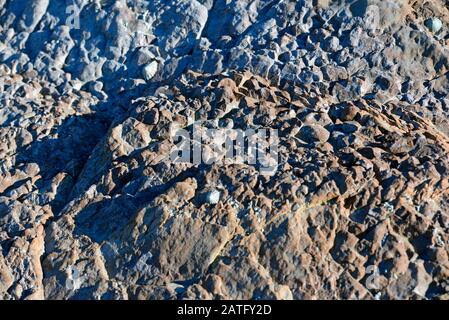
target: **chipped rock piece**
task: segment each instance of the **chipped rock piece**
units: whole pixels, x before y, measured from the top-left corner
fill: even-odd
[[[346,106],[341,110],[341,112],[340,119],[343,121],[351,121],[355,118],[359,111],[359,109],[355,106],[351,104],[350,104]]]
[[[324,48],[325,50],[331,52],[335,52],[339,50],[340,46],[340,42],[338,38],[336,37],[330,37],[325,41]]]
[[[158,65],[157,61],[152,61],[144,66],[142,72],[143,76],[146,81],[150,81],[156,74],[158,70]]]
[[[412,150],[414,146],[412,139],[404,137],[399,137],[390,147],[390,149],[393,154],[397,154],[406,153]]]

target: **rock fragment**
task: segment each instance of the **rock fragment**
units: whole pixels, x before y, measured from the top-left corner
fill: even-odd
[[[156,74],[158,70],[158,63],[155,61],[153,61],[148,64],[144,66],[142,70],[142,74],[144,78],[146,81],[150,81]]]
[[[432,32],[435,33],[437,33],[442,29],[443,25],[442,21],[439,18],[434,17],[427,19],[425,22],[426,27]]]
[[[330,136],[330,134],[328,130],[321,126],[316,124],[311,124],[313,125],[306,125],[301,128],[299,134],[299,138],[309,143],[317,142],[322,143],[327,142]]]
[[[206,194],[206,202],[210,204],[216,204],[220,201],[221,193],[217,190],[212,190]]]

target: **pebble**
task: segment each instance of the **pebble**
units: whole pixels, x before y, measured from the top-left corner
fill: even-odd
[[[329,131],[322,126],[315,124],[313,125],[306,125],[304,126],[300,129],[298,137],[302,140],[309,143],[319,142],[322,143],[327,142],[329,139],[330,135]]]
[[[221,195],[220,191],[216,190],[212,190],[206,194],[206,202],[210,204],[217,204],[220,200]]]
[[[147,64],[143,67],[142,74],[144,78],[146,81],[150,81],[156,74],[158,70],[158,65],[157,61],[153,61],[148,64]]]
[[[425,22],[426,27],[432,32],[435,33],[437,33],[442,29],[443,25],[442,21],[439,18],[434,17],[427,19]]]

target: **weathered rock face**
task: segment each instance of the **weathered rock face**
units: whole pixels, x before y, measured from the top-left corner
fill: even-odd
[[[434,299],[449,299],[449,195],[448,54],[447,49],[449,13],[444,1],[293,1],[201,0],[145,1],[77,1],[74,7],[60,1],[0,1],[0,299]],[[230,129],[277,130],[277,167],[270,175],[261,171],[262,163],[226,162],[222,153],[212,153],[212,140],[204,139],[203,159],[216,159],[210,163],[178,162],[171,157],[173,148],[179,145],[177,132],[194,133],[193,119],[220,133]]]

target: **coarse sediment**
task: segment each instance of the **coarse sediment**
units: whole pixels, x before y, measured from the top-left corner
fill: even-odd
[[[239,0],[106,1],[0,0],[0,299],[449,299],[449,145],[448,6],[446,1],[380,0],[347,1]],[[177,143],[173,131],[181,129],[192,132],[192,115],[210,129],[266,129],[278,131],[278,169],[271,174],[261,174],[260,164],[215,162],[211,164],[179,163],[170,160],[170,152]]]

